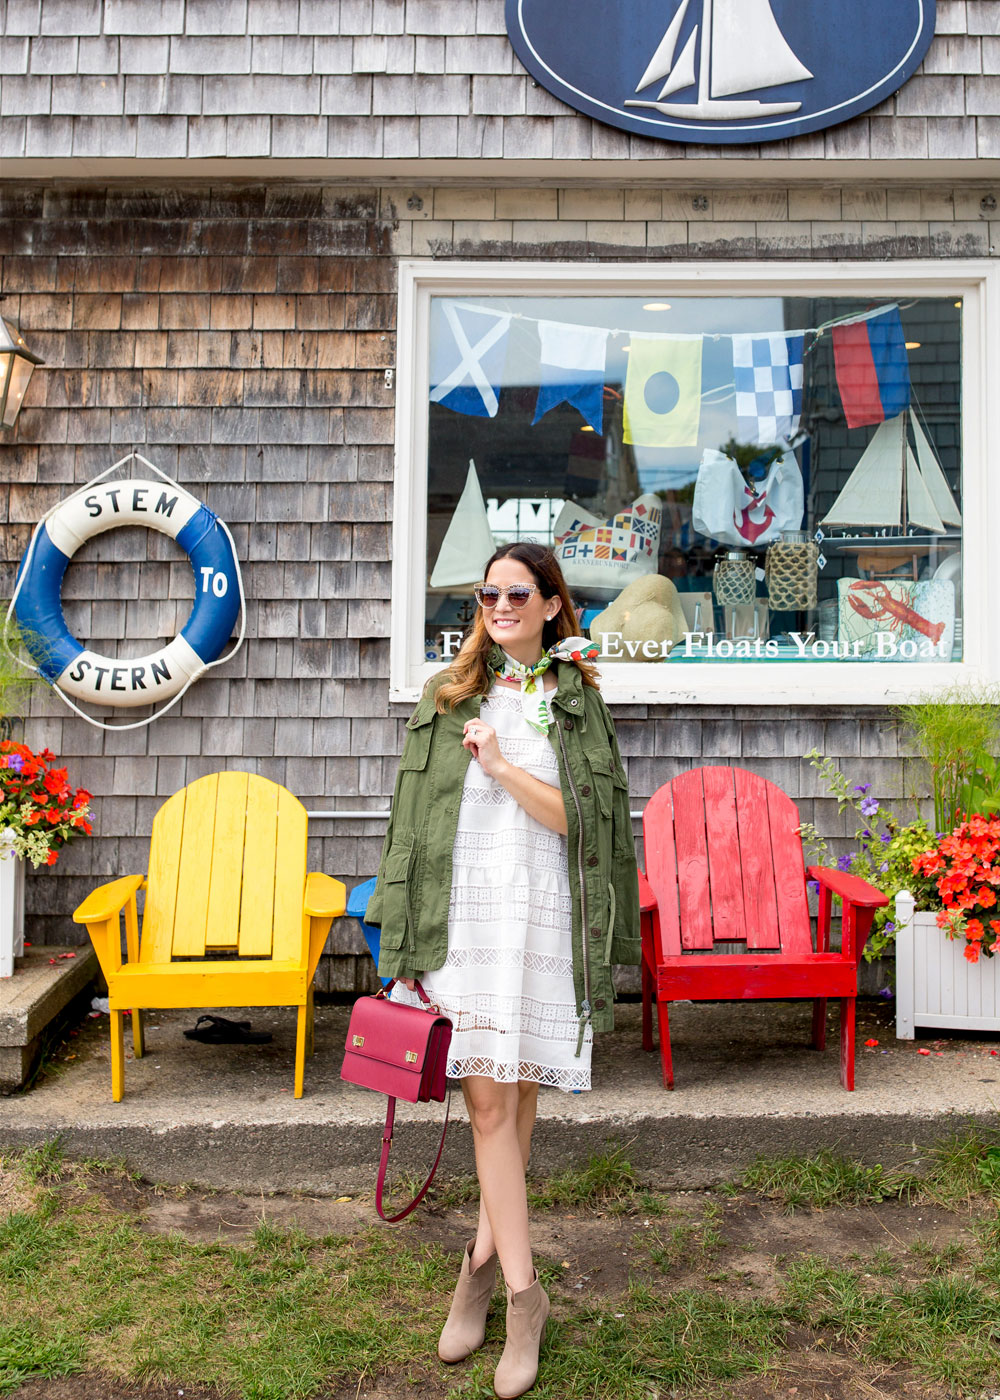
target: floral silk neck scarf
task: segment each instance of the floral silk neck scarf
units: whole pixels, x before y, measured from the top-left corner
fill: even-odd
[[[600,652],[599,644],[580,637],[571,637],[551,647],[532,668],[527,666],[504,653],[502,665],[493,667],[495,675],[500,679],[518,681],[521,689],[522,712],[527,723],[543,736],[548,734],[552,718],[542,679],[554,660],[592,661]]]

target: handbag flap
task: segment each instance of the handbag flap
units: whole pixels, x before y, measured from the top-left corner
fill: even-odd
[[[451,1020],[439,1014],[391,1002],[385,997],[370,996],[359,998],[354,1005],[347,1034],[345,1048],[348,1054],[373,1060],[421,1075],[432,1039],[441,1026],[451,1029]]]

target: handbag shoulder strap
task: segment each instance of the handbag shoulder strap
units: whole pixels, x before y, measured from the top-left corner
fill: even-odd
[[[429,1174],[415,1197],[402,1211],[390,1216],[386,1215],[383,1206],[383,1198],[388,1162],[391,1148],[396,1102],[395,1097],[388,1097],[385,1124],[382,1141],[382,1148],[376,1187],[376,1208],[380,1217],[388,1223],[397,1223],[411,1213],[424,1197],[432,1182],[442,1155],[450,1112],[451,1091],[449,1088],[447,1101],[445,1118],[437,1153]]]

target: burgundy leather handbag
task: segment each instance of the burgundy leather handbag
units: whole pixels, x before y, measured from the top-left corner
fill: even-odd
[[[418,980],[414,986],[424,1006],[418,1008],[390,1001],[388,995],[396,981],[391,982],[374,996],[359,997],[352,1009],[341,1073],[342,1080],[389,1095],[376,1190],[376,1208],[381,1218],[392,1224],[406,1217],[424,1197],[431,1183],[442,1155],[450,1110],[450,1094],[447,1089],[446,1065],[453,1023],[432,1004]],[[444,1101],[447,1094],[448,1104],[437,1155],[428,1177],[414,1199],[400,1212],[386,1217],[382,1203],[397,1097],[410,1102]]]

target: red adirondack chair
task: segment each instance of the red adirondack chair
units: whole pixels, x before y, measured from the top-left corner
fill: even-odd
[[[826,999],[840,999],[841,1082],[847,1091],[854,1088],[854,1035],[858,964],[876,909],[889,903],[886,896],[856,876],[818,866],[805,871],[797,807],[777,786],[744,769],[707,766],[684,773],[654,793],[643,813],[646,872],[640,876],[642,939],[643,1049],[652,1050],[652,999],[656,998],[664,1087],[673,1088],[668,1009],[669,1001],[808,998],[813,1000],[812,1043],[817,1050],[825,1047]],[[806,876],[820,883],[816,941],[814,949],[807,901]],[[832,898],[842,900],[842,949],[829,949]],[[716,943],[746,945],[739,951],[714,952]]]

